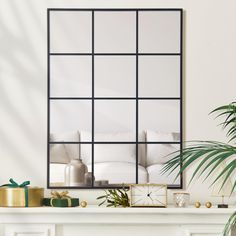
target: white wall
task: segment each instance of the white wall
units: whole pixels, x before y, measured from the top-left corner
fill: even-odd
[[[236,16],[235,12],[236,4],[235,0],[183,0],[56,0],[0,0],[0,109],[0,183],[6,183],[11,176],[17,181],[30,180],[33,185],[46,187],[47,151],[47,72],[46,7],[74,7],[93,8],[100,7],[104,8],[123,7],[148,8],[157,7],[180,7],[185,9],[185,112],[184,119],[186,140],[214,140],[225,141],[224,133],[216,126],[217,122],[207,115],[212,109],[222,104],[231,102],[235,99],[236,73],[235,67],[236,55]],[[210,191],[207,184],[198,182],[188,188],[191,193],[191,198],[193,202],[197,200],[203,201],[210,200],[217,202],[218,199],[210,198]],[[77,195],[82,199],[87,199],[91,203],[95,203],[95,198],[102,192],[93,190],[89,191],[78,190],[70,193]],[[185,176],[189,178],[190,170]],[[171,191],[168,197],[172,200]]]

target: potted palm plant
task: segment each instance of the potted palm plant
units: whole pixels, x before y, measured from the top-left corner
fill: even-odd
[[[180,169],[177,176],[185,171],[188,167],[194,163],[197,165],[191,177],[190,182],[194,179],[204,175],[204,180],[213,177],[212,185],[220,183],[220,188],[223,188],[231,179],[236,173],[236,106],[236,102],[233,102],[228,105],[221,106],[212,111],[211,113],[215,113],[218,115],[215,117],[225,117],[224,121],[220,124],[226,132],[227,138],[229,139],[228,143],[224,143],[215,141],[197,141],[191,142],[181,151],[175,152],[173,158],[166,162],[161,172],[170,174],[177,169]],[[229,235],[231,228],[236,226],[236,210],[228,221],[224,229],[223,235],[225,236]],[[236,181],[234,178],[232,185],[231,194],[236,190]],[[222,165],[224,167],[219,171],[218,167]]]

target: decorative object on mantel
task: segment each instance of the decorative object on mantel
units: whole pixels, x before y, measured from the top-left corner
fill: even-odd
[[[190,199],[190,194],[188,193],[183,192],[179,192],[177,193],[173,193],[174,202],[176,207],[188,207]]]
[[[87,201],[83,200],[82,202],[81,200],[80,206],[83,208],[87,207],[88,204]]]
[[[194,206],[195,204],[195,208],[200,208],[201,207],[201,203],[199,202],[195,202]]]
[[[12,178],[9,181],[10,183],[2,185],[0,188],[0,207],[38,207],[42,206],[43,199],[44,195],[44,190],[43,188],[35,187],[31,187],[27,186],[30,185],[30,181],[26,181],[21,184],[16,183]]]
[[[68,191],[56,192],[58,191],[52,191],[51,193],[52,197],[50,198],[44,198],[43,202],[45,206],[60,207],[75,207],[79,206],[79,198],[72,198],[68,195]]]
[[[212,207],[212,203],[210,202],[206,202],[205,206],[208,208],[211,208]]]
[[[224,122],[221,122],[223,129],[227,129],[227,134],[226,134],[229,139],[228,143],[224,143],[215,141],[196,141],[191,143],[193,144],[185,148],[180,152],[173,153],[174,157],[167,161],[162,170],[163,173],[172,173],[176,169],[180,168],[180,171],[178,173],[178,177],[187,168],[194,163],[199,162],[196,166],[196,168],[190,180],[191,183],[194,178],[206,175],[205,180],[209,178],[214,176],[212,186],[220,183],[220,189],[224,188],[230,181],[231,176],[234,176],[236,172],[236,146],[234,142],[233,146],[230,142],[236,141],[236,101],[231,103],[217,108],[210,113],[218,113],[217,117],[225,117]],[[229,220],[225,228],[224,232],[224,236],[229,235],[232,226],[236,226],[236,210]],[[235,179],[232,186],[230,189],[230,195],[232,195],[236,189],[236,181]],[[220,172],[219,167],[225,165]]]
[[[206,202],[205,205],[206,208],[211,208],[212,207],[212,203],[210,202]],[[201,203],[199,202],[195,202],[194,206],[196,207],[194,208],[200,208],[201,207]]]
[[[219,182],[218,180],[213,186],[212,193],[211,195],[214,197],[220,197],[222,200],[221,204],[218,204],[217,207],[220,208],[228,208],[228,204],[225,203],[225,197],[229,197],[233,194],[231,190],[233,188],[231,179],[230,177],[226,184],[225,183],[223,187],[222,184],[222,177]],[[226,163],[224,161],[223,163],[219,168],[221,172],[222,172],[225,167],[226,167]]]
[[[87,166],[83,163],[81,159],[72,159],[70,163],[66,165],[65,170],[65,185],[68,186],[86,186],[85,179],[85,175],[88,171],[88,170]]]
[[[131,194],[130,201],[130,206],[135,207],[167,207],[167,185],[161,184],[134,184],[130,186],[130,196]]]
[[[110,207],[128,207],[130,206],[129,197],[127,193],[130,190],[124,187],[121,189],[105,190],[105,195],[104,195],[97,197],[97,200],[102,200],[102,202],[98,205],[100,206],[106,203],[107,205],[105,206]]]

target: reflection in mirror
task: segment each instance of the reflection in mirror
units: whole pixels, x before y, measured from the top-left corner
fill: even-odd
[[[99,11],[95,13],[94,26],[94,35],[95,39],[94,46],[95,53],[136,53],[136,16],[135,12],[121,11]]]
[[[91,154],[91,145],[87,144],[83,144],[83,147],[79,144],[73,144],[61,143],[59,144],[50,144],[50,182],[51,186],[58,187],[92,187],[91,156],[87,156],[83,155],[84,159],[82,157],[82,153],[85,153],[84,149]],[[51,142],[56,141],[56,136],[51,138]],[[79,141],[79,135],[78,138]]]
[[[92,13],[88,11],[50,11],[50,47],[51,53],[92,53]]]
[[[82,56],[78,57],[72,56],[51,56],[51,68],[50,73],[51,81],[50,92],[52,97],[91,97],[92,93],[92,73],[91,69],[92,65],[92,61],[90,56]]]
[[[165,139],[162,141],[170,141],[168,142],[174,141],[175,138],[179,140],[180,134],[180,101],[170,100],[139,100],[139,130],[149,130],[147,140],[147,142],[154,141],[161,141],[161,139]],[[163,132],[163,136],[159,135]],[[160,133],[158,136],[158,131]],[[157,132],[156,134],[153,132]]]
[[[83,100],[51,100],[50,107],[50,133],[53,134],[55,133],[61,135],[61,133],[65,133],[74,132],[82,130],[86,130],[91,132],[92,114],[91,101]],[[68,139],[65,141],[74,141],[72,140],[68,140]]]
[[[123,184],[130,184],[136,182],[136,144],[94,144],[94,163],[95,185],[101,186],[110,185],[116,185],[120,186]]]
[[[95,59],[95,97],[136,97],[136,56],[96,56]]]
[[[174,157],[174,154],[169,154],[180,150],[180,145],[178,144],[170,144],[172,143],[164,144],[149,144],[151,143],[147,144],[146,165],[146,169],[148,176],[148,182],[153,183],[162,183],[167,184],[170,186],[178,186],[180,183],[180,178],[179,176],[176,180],[177,173],[178,174],[179,170],[178,168],[168,176],[164,175],[162,175],[161,170],[163,166],[164,163]]]
[[[95,115],[96,113],[95,120],[95,141],[136,141],[136,132],[135,134],[136,128],[136,105],[135,101],[131,100],[96,100],[94,106],[95,104]],[[112,134],[107,136],[98,133],[107,133]],[[111,140],[107,140],[107,138],[110,139]]]
[[[52,186],[83,187],[91,187],[92,181],[92,164],[91,145],[87,144],[50,144],[50,182]],[[94,144],[94,186],[97,187],[120,186],[123,184],[130,184],[136,182],[136,144]],[[178,185],[180,182],[180,178],[175,179],[178,171],[177,170],[167,177],[162,175],[161,170],[165,162],[173,156],[169,154],[180,149],[180,145],[167,143],[169,144],[149,144],[145,145],[141,144],[139,146],[138,177],[139,183],[161,183],[171,185]],[[82,174],[82,177],[77,174],[78,173]]]
[[[139,14],[139,52],[142,53],[180,53],[181,38],[180,31],[180,11],[140,11]]]
[[[180,97],[180,60],[179,56],[140,56],[139,59],[139,97]]]

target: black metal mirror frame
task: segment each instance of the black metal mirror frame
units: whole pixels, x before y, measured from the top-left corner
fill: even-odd
[[[50,101],[55,100],[65,100],[63,99],[72,100],[86,100],[84,99],[91,100],[92,104],[92,138],[91,142],[63,142],[69,144],[91,144],[92,152],[92,173],[94,173],[94,144],[136,144],[136,183],[138,183],[138,144],[179,144],[182,151],[183,139],[183,126],[182,124],[183,120],[182,116],[183,104],[183,93],[182,89],[183,83],[183,23],[183,9],[81,9],[55,8],[51,8],[47,10],[47,58],[48,62],[47,66],[48,88],[47,104],[48,110],[47,122],[48,126],[47,131],[47,150],[48,148],[47,155],[48,155],[47,162],[47,187],[53,189],[53,188],[62,189],[75,189],[108,188],[115,188],[110,186],[102,187],[96,187],[92,181],[92,187],[63,187],[65,186],[58,187],[54,187],[50,186],[50,144],[59,144],[62,142],[50,142]],[[94,13],[98,11],[127,11],[136,12],[136,53],[94,53]],[[92,14],[92,53],[52,53],[50,49],[50,13],[54,11],[90,11]],[[136,103],[136,140],[133,142],[96,142],[94,139],[94,133],[95,101],[96,99],[105,100],[134,100]],[[138,18],[140,11],[175,11],[180,12],[180,53],[139,53],[138,47],[139,43],[138,36],[139,25]],[[50,94],[50,60],[51,56],[66,56],[69,55],[87,55],[92,57],[92,97],[52,97]],[[136,56],[136,95],[134,98],[126,97],[99,97],[95,97],[94,92],[94,56],[98,55],[105,56]],[[140,142],[138,137],[139,131],[139,100],[174,100],[179,101],[180,107],[180,142]],[[138,64],[140,56],[148,56],[146,55],[167,56],[179,56],[180,62],[180,97],[139,97],[139,79]],[[180,181],[180,185],[169,185],[168,188],[171,189],[181,189],[183,185],[183,177],[181,174]]]

